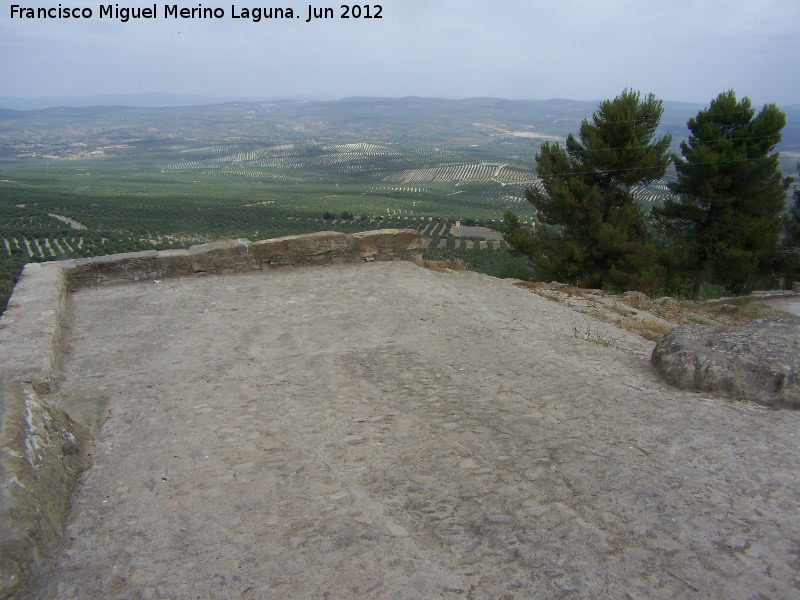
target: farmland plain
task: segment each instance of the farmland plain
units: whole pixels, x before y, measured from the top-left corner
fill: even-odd
[[[322,102],[291,101],[162,108],[94,107],[22,111],[0,110],[0,308],[4,308],[22,263],[141,250],[183,247],[220,238],[260,239],[320,230],[356,231],[386,227],[418,229],[426,238],[430,258],[460,258],[474,269],[499,275],[523,277],[531,274],[525,262],[511,257],[504,243],[450,235],[454,222],[496,228],[505,210],[512,209],[525,221],[533,220],[533,209],[525,200],[525,188],[537,185],[534,157],[543,141],[560,141],[591,115],[597,104],[559,100],[531,102],[482,99],[462,100],[357,98]],[[696,112],[697,106],[667,103],[662,131],[671,131],[676,145],[683,138],[686,120]],[[667,179],[635,192],[646,207],[667,195]],[[800,145],[793,136],[785,137],[783,169],[791,174]]]

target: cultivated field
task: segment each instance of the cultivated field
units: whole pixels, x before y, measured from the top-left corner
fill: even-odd
[[[449,226],[460,220],[465,226],[497,227],[505,210],[513,210],[525,224],[534,222],[534,208],[525,200],[525,189],[542,186],[536,176],[534,158],[542,142],[562,139],[597,107],[593,104],[564,101],[516,102],[487,99],[456,101],[411,98],[407,99],[349,99],[327,102],[234,103],[214,106],[143,109],[119,107],[65,108],[23,112],[0,110],[0,308],[4,307],[22,263],[143,250],[182,247],[221,238],[259,239],[329,229],[347,232],[387,227],[419,229],[428,240],[428,257],[461,260],[472,268],[498,275],[529,276],[529,266],[510,256],[504,243],[451,236]],[[698,107],[674,104],[669,106],[661,127],[672,132],[676,145],[684,136],[685,121]],[[660,201],[668,193],[666,180],[634,192],[644,208]],[[781,164],[788,175],[794,172],[793,142]]]
[[[4,303],[22,263],[122,252],[180,247],[226,237],[266,238],[325,229],[352,231],[387,227],[414,228],[429,238],[430,247],[441,251],[489,250],[488,246],[450,237],[450,226],[457,220],[494,227],[509,207],[532,219],[532,211],[523,196],[526,186],[536,183],[532,164],[503,162],[473,149],[438,149],[383,143],[324,143],[315,141],[268,143],[255,141],[215,143],[147,141],[115,146],[116,156],[100,147],[93,158],[51,155],[0,161],[0,280]]]
[[[530,269],[524,260],[512,258],[504,242],[487,242],[471,236],[452,236],[451,227],[455,222],[497,228],[505,210],[512,209],[525,222],[533,222],[534,212],[525,198],[525,188],[538,186],[532,152],[524,162],[521,149],[493,154],[494,147],[423,147],[413,144],[360,142],[330,143],[313,140],[202,142],[165,140],[115,144],[112,149],[101,146],[89,153],[59,152],[0,162],[0,301],[4,307],[22,263],[143,250],[183,247],[222,238],[240,237],[258,239],[329,229],[347,232],[388,227],[417,229],[426,239],[429,259],[459,259],[471,268],[501,276],[530,277]],[[667,191],[665,181],[636,193],[644,205],[654,202]]]

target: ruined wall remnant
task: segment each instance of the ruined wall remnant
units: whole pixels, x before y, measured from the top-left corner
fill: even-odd
[[[112,282],[125,282],[204,273],[218,274],[268,269],[272,267],[338,263],[379,260],[409,260],[421,263],[422,239],[418,232],[411,230],[379,230],[350,234],[331,232],[320,232],[252,242],[244,239],[224,240],[193,246],[187,250],[148,251],[65,261],[71,289]]]
[[[48,401],[48,394],[55,391],[59,374],[59,342],[68,291],[95,285],[194,275],[231,273],[280,267],[381,260],[409,260],[421,264],[422,239],[416,230],[382,230],[351,234],[323,232],[252,242],[245,240],[226,240],[195,246],[187,250],[149,251],[47,263],[26,265],[0,322],[0,436],[0,599],[33,597],[32,582],[48,580],[57,554],[70,497],[79,473],[87,467],[92,442],[90,431]]]

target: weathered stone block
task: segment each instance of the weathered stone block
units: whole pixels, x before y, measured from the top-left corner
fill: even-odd
[[[193,246],[187,251],[188,258],[191,262],[191,272],[205,272],[220,273],[226,270],[241,271],[249,270],[259,262],[250,249],[254,246],[250,241],[243,239],[235,240],[221,240],[205,244]]]
[[[142,251],[144,252],[127,253],[73,260],[69,262],[69,277],[70,283],[74,288],[78,288],[103,283],[136,281],[160,276],[160,260],[157,251]]]
[[[173,249],[169,250],[158,251],[158,255],[160,264],[159,276],[163,278],[174,276],[186,275],[192,273],[192,260],[187,250],[179,249]]]
[[[352,243],[348,235],[338,232],[318,232],[308,234],[287,236],[256,242],[253,246],[254,256],[261,262],[276,265],[300,265],[308,263],[330,262],[334,257],[343,257],[350,253]]]
[[[356,233],[351,236],[354,241],[352,252],[356,257],[367,260],[371,259],[386,260],[395,258],[402,259],[409,259],[417,254],[421,256],[421,252],[424,246],[422,237],[417,231],[409,230],[386,229]]]

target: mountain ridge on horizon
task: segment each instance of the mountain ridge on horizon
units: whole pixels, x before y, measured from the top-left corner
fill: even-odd
[[[107,107],[152,108],[212,105],[240,102],[247,103],[276,102],[322,102],[351,100],[405,100],[409,99],[453,101],[458,102],[474,100],[492,100],[514,102],[567,102],[579,104],[597,104],[605,99],[581,99],[556,96],[545,98],[510,98],[489,95],[460,97],[426,96],[412,94],[399,96],[365,95],[359,94],[343,96],[296,94],[280,94],[272,96],[244,96],[240,95],[222,96],[159,92],[146,92],[129,94],[105,94],[42,96],[0,96],[0,109],[25,111],[53,108],[102,106]],[[707,106],[711,99],[706,103],[701,102],[660,98],[665,103],[698,107]],[[800,101],[786,104],[776,103],[783,108],[800,108]],[[757,108],[760,103],[753,103]]]
[[[579,104],[598,104],[602,99],[578,99],[562,97],[542,98],[509,98],[490,96],[474,96],[454,98],[446,97],[410,95],[402,96],[375,96],[363,95],[341,96],[280,95],[270,96],[209,96],[194,94],[152,93],[138,93],[136,94],[97,94],[82,96],[71,95],[65,96],[0,96],[0,109],[22,111],[39,110],[55,108],[121,107],[132,108],[158,108],[213,105],[241,102],[246,103],[281,102],[318,102],[368,100],[435,100],[460,102],[479,100],[489,100],[526,103],[531,102],[567,102]],[[663,99],[666,103],[702,107],[702,103]]]
[[[359,96],[327,99],[279,98],[253,100],[162,94],[153,95],[141,94],[132,96],[118,95],[86,97],[69,105],[22,110],[6,107],[15,104],[0,96],[0,146],[39,143],[96,142],[101,145],[121,140],[160,138],[164,137],[220,139],[261,137],[294,139],[309,138],[341,139],[351,141],[415,142],[433,145],[467,145],[496,140],[498,136],[561,138],[578,131],[583,120],[591,118],[601,101],[561,99],[523,100],[483,97],[456,99],[409,96],[401,98]],[[665,100],[659,133],[672,133],[674,143],[687,136],[686,122],[707,105]],[[788,116],[779,151],[800,152],[800,104],[780,107]],[[139,100],[140,107],[111,102],[124,99]]]

